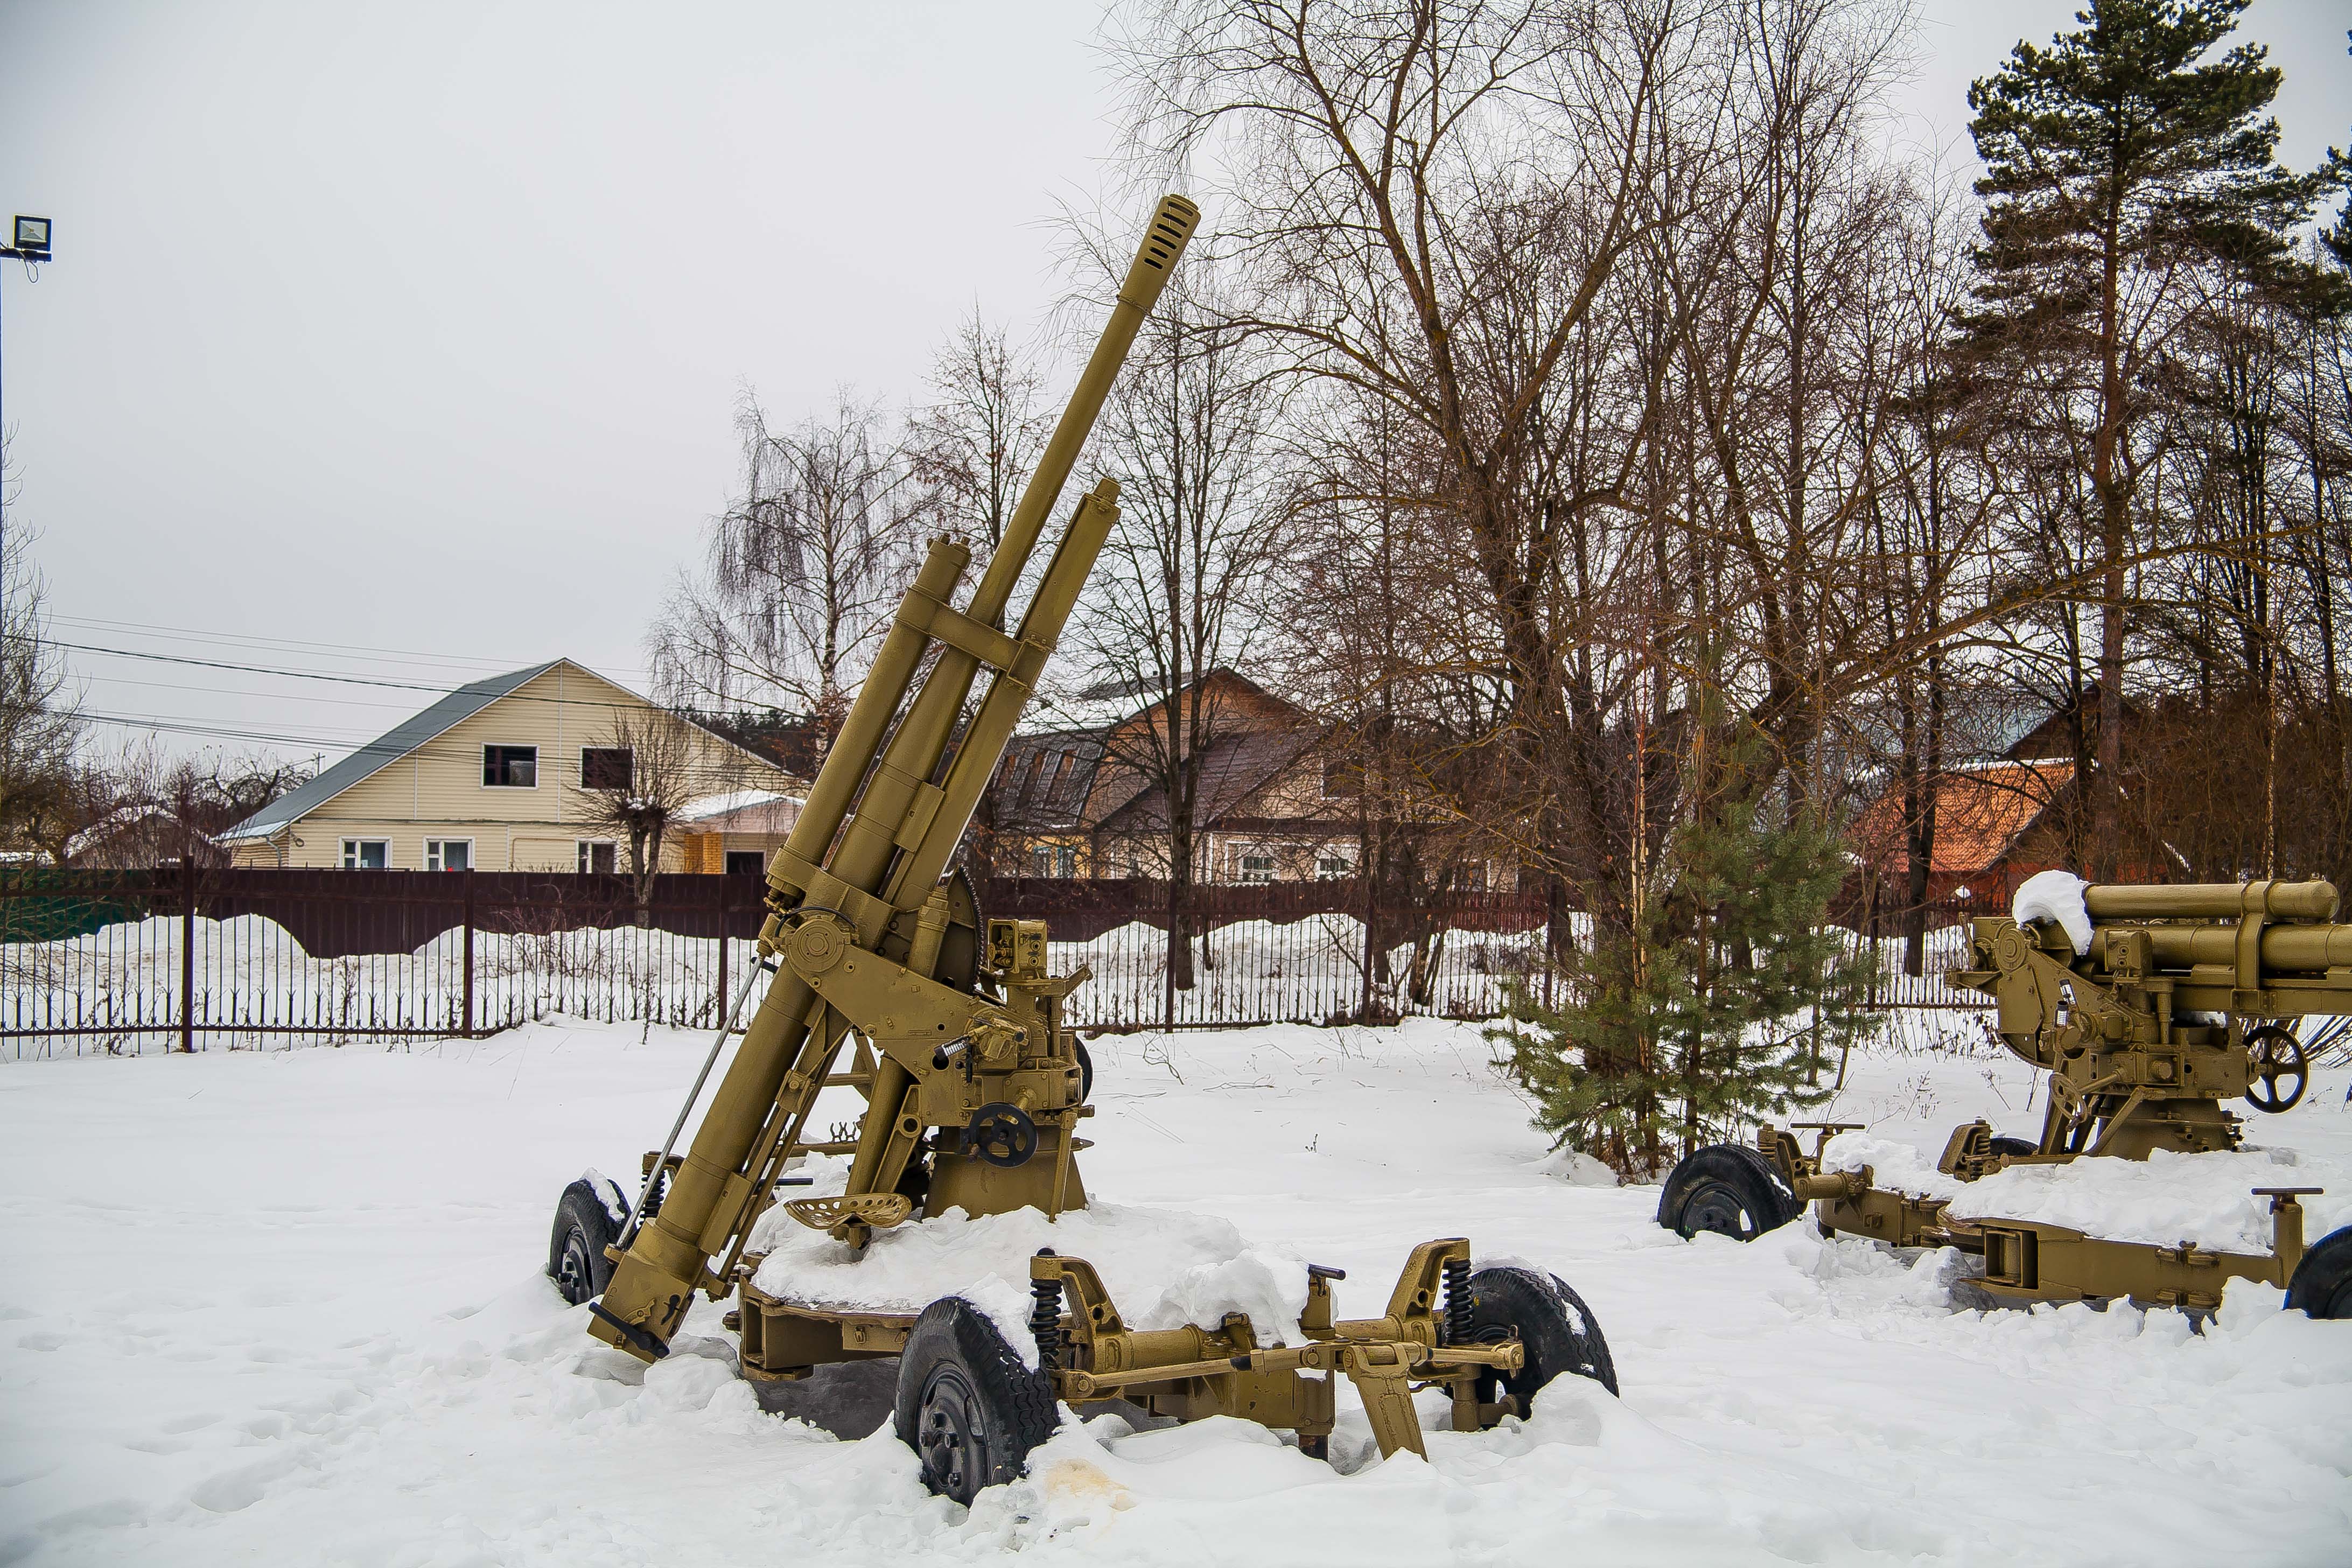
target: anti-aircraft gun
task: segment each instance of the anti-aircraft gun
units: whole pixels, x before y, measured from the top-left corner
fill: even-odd
[[[922,1214],[989,1216],[1033,1207],[1052,1217],[1086,1205],[1077,1125],[1090,1114],[1091,1067],[1062,1005],[1088,974],[1049,975],[1044,922],[982,919],[968,878],[943,875],[1117,517],[1118,485],[1107,477],[1078,502],[1014,629],[1003,630],[1009,603],[1117,374],[1199,221],[1192,204],[1172,194],[1160,202],[1093,353],[988,567],[961,610],[950,605],[970,552],[947,539],[931,543],[784,845],[770,861],[759,968],[735,999],[663,1148],[646,1155],[640,1194],[623,1218],[617,1186],[583,1178],[560,1202],[547,1270],[601,1341],[648,1363],[666,1356],[696,1294],[739,1300],[727,1317],[746,1377],[776,1384],[835,1363],[898,1357],[897,1421],[933,1489],[968,1502],[982,1486],[1012,1478],[1052,1427],[1055,1403],[1123,1398],[1180,1419],[1230,1414],[1297,1432],[1306,1451],[1320,1452],[1334,1424],[1332,1378],[1344,1374],[1360,1390],[1381,1451],[1423,1448],[1412,1389],[1448,1389],[1457,1426],[1491,1425],[1563,1370],[1614,1384],[1606,1346],[1590,1313],[1563,1283],[1517,1268],[1473,1273],[1466,1240],[1435,1240],[1415,1249],[1381,1318],[1335,1320],[1328,1269],[1313,1270],[1296,1345],[1261,1347],[1245,1315],[1231,1313],[1218,1328],[1129,1329],[1086,1260],[1046,1252],[1026,1262],[1035,1370],[972,1304],[950,1297],[920,1312],[812,1304],[759,1286],[754,1231],[809,1154],[849,1158],[844,1191],[783,1200],[786,1215],[864,1257],[878,1237]],[[752,991],[767,985],[688,1144],[675,1146]],[[825,1089],[855,1089],[866,1105],[856,1123],[820,1131],[812,1121]],[[983,668],[990,684],[967,718],[971,686]]]
[[[2294,1027],[2305,1017],[2352,1014],[2352,925],[2334,923],[2338,893],[2328,882],[2081,886],[2074,934],[2063,918],[1977,917],[1970,923],[1966,966],[1948,972],[1953,984],[1992,998],[1991,1027],[2011,1052],[2048,1074],[2045,1113],[2038,1140],[2000,1136],[1983,1121],[1954,1130],[1937,1166],[1943,1175],[1966,1184],[2015,1165],[2059,1165],[2080,1160],[2233,1151],[2242,1145],[2242,1120],[2223,1103],[2240,1098],[2264,1113],[2289,1111],[2308,1088],[2312,1062]],[[2287,1289],[2289,1303],[2320,1318],[2352,1318],[2352,1226],[2305,1247],[2302,1199],[2320,1189],[2285,1186],[2252,1189],[2268,1200],[2273,1236],[2266,1256],[2101,1239],[2060,1225],[1948,1213],[1952,1201],[1879,1188],[1872,1169],[1824,1170],[1828,1141],[1851,1123],[1760,1128],[1756,1146],[1717,1145],[1697,1151],[1675,1168],[1662,1192],[1659,1223],[1687,1237],[1705,1230],[1745,1240],[1792,1219],[1809,1200],[1820,1228],[1906,1247],[1952,1247],[1983,1258],[1979,1288],[1998,1299],[2056,1301],[2120,1298],[2203,1311],[2218,1305],[2227,1279],[2242,1277]],[[1817,1131],[1809,1153],[1793,1133]]]

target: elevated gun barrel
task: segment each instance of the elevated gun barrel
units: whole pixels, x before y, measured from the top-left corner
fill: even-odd
[[[1142,324],[1160,296],[1198,222],[1198,210],[1181,195],[1163,198],[1122,283],[1105,328],[987,568],[962,612],[949,601],[971,558],[960,543],[933,542],[786,842],[770,866],[768,940],[797,909],[822,908],[844,919],[858,949],[908,953],[917,916],[947,863],[1116,518],[1117,485],[1107,479],[1081,501],[1014,637],[1003,631],[1007,605]],[[724,1290],[709,1266],[758,1209],[762,1161],[793,1146],[837,1048],[842,1023],[788,967],[777,970],[656,1213],[627,1237],[602,1300],[593,1306],[592,1334],[646,1360],[664,1355],[695,1289]],[[998,673],[943,778],[939,777],[974,679],[984,664]],[[904,1079],[883,1065],[870,1104],[893,1103]],[[940,652],[910,705],[905,699],[933,642]]]

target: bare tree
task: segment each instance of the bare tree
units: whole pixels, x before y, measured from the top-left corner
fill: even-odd
[[[722,710],[748,706],[786,709],[813,715],[828,743],[884,631],[901,586],[918,507],[904,457],[884,435],[880,409],[844,391],[832,415],[778,432],[756,401],[746,394],[737,417],[743,455],[743,489],[732,506],[709,525],[701,571],[681,578],[647,638],[657,685],[666,701]]]
[[[1051,412],[1039,405],[1043,382],[1034,366],[1011,348],[1003,327],[985,322],[976,311],[965,319],[935,357],[929,385],[929,400],[910,416],[906,450],[912,478],[920,489],[921,514],[932,530],[964,539],[972,545],[975,559],[984,561],[999,543],[1030,471],[1052,427]]]
[[[629,873],[640,926],[649,924],[654,879],[660,870],[663,848],[673,824],[688,803],[718,783],[702,764],[693,731],[685,721],[659,710],[617,708],[600,746],[592,750],[583,762],[583,791],[590,805],[586,826],[609,833],[627,845]]]
[[[1106,760],[1145,779],[1165,817],[1170,993],[1192,986],[1192,910],[1204,764],[1234,721],[1213,674],[1245,663],[1259,637],[1267,569],[1283,547],[1282,498],[1269,447],[1274,403],[1241,337],[1209,322],[1208,283],[1196,265],[1171,288],[1145,331],[1102,425],[1102,451],[1124,480],[1120,515],[1084,599],[1076,633],[1091,684],[1111,687],[1150,713],[1150,721],[1111,730]]]
[[[926,402],[910,416],[906,449],[926,529],[967,542],[979,563],[992,557],[1052,426],[1051,412],[1040,405],[1042,381],[1035,365],[1012,347],[1003,327],[986,323],[974,310],[935,356]],[[971,871],[983,878],[994,873],[997,793],[990,790],[975,808],[965,847]]]
[[[59,651],[47,637],[43,579],[30,554],[36,535],[25,522],[12,520],[0,538],[0,837],[47,849],[83,826],[83,792],[79,785],[76,758],[84,736],[84,723]]]

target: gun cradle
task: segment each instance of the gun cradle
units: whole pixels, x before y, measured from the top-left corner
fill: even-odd
[[[2299,1100],[2309,1069],[2283,1019],[2352,1009],[2352,927],[2330,924],[2338,901],[2331,884],[2259,882],[2246,884],[2085,888],[2084,905],[2095,922],[2088,951],[2080,954],[2053,921],[2025,928],[2007,917],[1980,917],[1971,921],[1969,966],[1950,973],[1951,983],[1992,997],[1997,1032],[2011,1053],[2053,1075],[2038,1154],[2052,1157],[2089,1153],[2142,1159],[2157,1149],[2189,1153],[2233,1149],[2241,1144],[2240,1120],[2221,1102],[2243,1096],[2263,1110],[2284,1110]]]

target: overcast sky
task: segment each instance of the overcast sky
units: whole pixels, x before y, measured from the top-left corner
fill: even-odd
[[[898,402],[917,395],[934,347],[969,308],[1031,331],[1055,293],[1050,220],[1061,201],[1089,202],[1118,137],[1113,89],[1091,47],[1099,0],[978,4],[320,4],[315,0],[0,0],[0,210],[50,216],[58,258],[35,281],[4,262],[5,417],[16,489],[8,521],[37,527],[58,639],[91,647],[439,686],[562,654],[639,685],[644,626],[733,479],[732,407],[744,386],[789,421],[850,384]],[[75,650],[72,665],[110,745],[150,724],[174,751],[208,742],[334,756],[425,704],[429,695]],[[2046,0],[1925,0],[1903,138],[1965,153],[1965,89],[2025,36],[2046,39],[2076,7]],[[2352,127],[2344,0],[2255,0],[2245,27],[2285,69],[2284,156],[2307,167]]]

